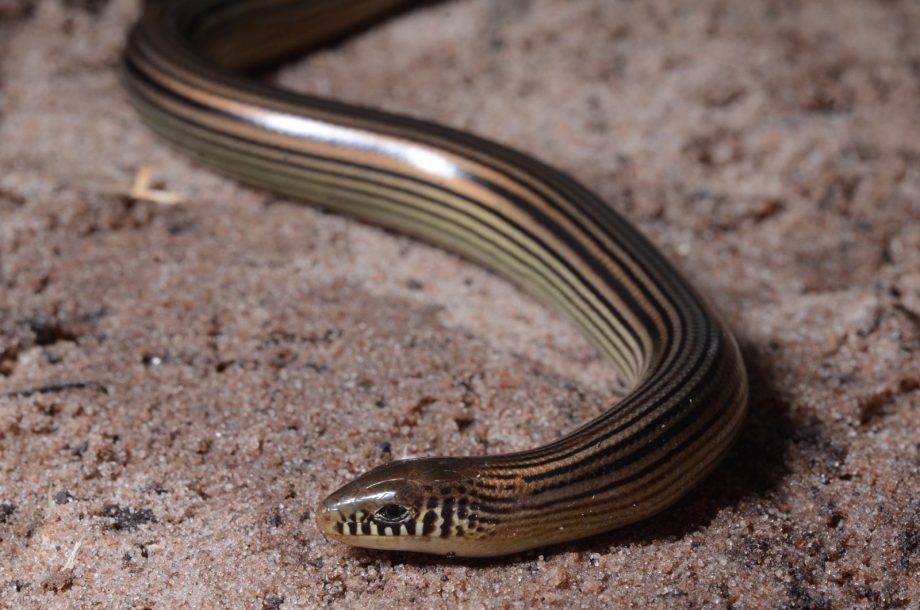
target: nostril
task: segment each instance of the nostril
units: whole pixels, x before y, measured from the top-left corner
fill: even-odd
[[[325,504],[316,511],[315,520],[318,528],[326,535],[333,535],[340,532],[337,531],[336,526],[340,522],[338,512],[327,508]]]

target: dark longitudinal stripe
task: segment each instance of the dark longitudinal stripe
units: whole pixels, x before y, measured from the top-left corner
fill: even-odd
[[[584,238],[592,241],[596,247],[607,249],[606,245],[597,239],[592,233],[588,227],[584,226],[582,219],[563,208],[554,209],[554,213],[562,214],[565,220],[575,224]],[[625,265],[620,270],[625,276],[625,282],[636,287],[643,295],[644,299],[655,307],[659,307],[654,297],[650,293],[647,285]],[[522,202],[521,198],[490,183],[484,183],[484,185],[491,188],[496,192],[502,193],[504,197]],[[659,308],[658,313],[667,324],[667,317],[664,311]],[[641,308],[631,307],[639,315],[645,315],[645,311]],[[551,221],[542,223],[545,227],[553,228],[555,223]],[[251,120],[244,119],[234,115],[233,119],[240,120],[253,124]],[[191,105],[198,105],[191,100],[184,100]],[[217,113],[222,112],[215,108],[210,108],[211,111]],[[546,200],[539,200],[545,209]],[[129,69],[137,70],[136,66],[128,65]],[[616,256],[608,251],[607,256]],[[606,273],[608,269],[603,269],[599,272]],[[298,152],[294,149],[288,149],[292,152]],[[503,171],[497,168],[492,168],[496,171]],[[542,213],[536,210],[537,215]],[[476,180],[475,176],[471,177]]]
[[[620,283],[611,281],[609,267],[584,251],[583,242],[577,240],[570,234],[558,231],[558,224],[543,211],[549,209],[578,228],[580,237],[589,241],[609,257],[614,256],[607,246],[596,239],[584,225],[584,220],[562,208],[558,209],[547,208],[545,200],[537,200],[538,205],[532,205],[525,199],[493,183],[482,180],[475,176],[468,176],[470,181],[489,189],[515,205],[517,209],[527,212],[539,226],[554,232],[562,244],[578,253],[581,259],[589,262],[592,271],[607,280],[603,283],[609,288],[615,290],[618,298],[626,304],[630,312],[641,319],[645,328],[657,330],[657,326],[646,311]],[[650,293],[646,285],[627,266],[617,270],[622,276],[620,280],[623,286],[632,286],[641,293],[644,300],[653,304],[664,325],[663,335],[668,336],[671,331],[671,322],[667,312],[658,303]],[[459,192],[451,192],[432,182],[422,182],[416,178],[375,169],[379,173],[418,183],[474,205],[480,204]],[[240,121],[239,117],[212,108],[208,108],[188,98],[181,100],[191,108],[211,111],[214,115]],[[260,147],[293,154],[303,159],[317,157],[295,148],[282,148],[261,142]],[[500,218],[504,222],[511,222],[493,208],[489,212]],[[148,85],[162,90],[161,85],[155,81],[148,81]],[[410,192],[396,187],[389,187],[395,191]],[[127,69],[137,71],[137,67],[129,64]],[[357,165],[341,162],[343,166],[357,167]],[[247,125],[258,125],[252,121],[243,120]],[[590,291],[594,288],[590,283],[584,283]],[[615,310],[609,309],[606,313],[617,315]],[[289,163],[274,161],[280,165],[292,165]],[[601,298],[597,291],[593,290],[594,296]],[[560,263],[565,264],[565,259],[559,259]],[[166,90],[165,94],[175,94]],[[654,340],[661,341],[657,335]],[[528,233],[529,238],[535,237]]]
[[[516,255],[509,251],[505,250],[500,247],[502,242],[498,241],[500,242],[495,242],[497,247],[501,249],[501,251],[508,253],[509,258],[513,258],[515,260],[519,260]],[[378,198],[378,203],[381,203],[389,201],[389,199],[384,197]],[[343,191],[350,190],[343,186],[342,189]],[[538,271],[539,271],[539,268],[534,268]],[[484,238],[489,236],[483,235]],[[544,275],[540,277],[545,277]]]
[[[676,423],[672,426],[667,426],[678,417],[685,422],[692,422],[694,418],[705,406],[705,400],[692,400],[695,395],[691,389],[681,401],[690,406],[680,409],[650,409],[647,413],[657,413],[657,416],[631,435],[615,443],[594,448],[579,460],[571,462],[555,462],[560,465],[551,467],[547,464],[545,469],[522,477],[524,483],[532,483],[565,475],[585,465],[594,468],[606,468],[608,457],[622,453],[621,461],[632,455],[625,452],[632,446],[638,446],[640,451],[649,450],[651,443],[645,442],[645,438],[650,432],[661,431],[656,438],[665,441],[682,429],[680,424]],[[723,374],[723,369],[708,368],[702,371],[702,376],[693,387],[698,388],[707,388],[718,382],[718,376]],[[688,377],[695,375],[701,370],[705,360],[701,358],[688,373]],[[561,486],[561,483],[547,485],[546,490]],[[578,477],[567,480],[579,483]],[[625,430],[632,426],[620,426],[620,430]],[[585,478],[591,478],[591,474],[585,473]],[[628,465],[625,460],[621,465]]]
[[[525,475],[516,474],[512,475],[503,474],[498,470],[511,470],[517,472],[520,468],[539,469],[557,465],[556,474],[563,473],[564,464],[581,464],[603,454],[610,446],[609,440],[632,429],[637,430],[630,438],[643,434],[650,427],[634,428],[641,422],[657,412],[670,412],[666,408],[669,403],[678,402],[683,395],[691,394],[702,385],[702,381],[690,386],[690,380],[698,375],[700,367],[704,365],[705,361],[702,357],[696,359],[686,368],[682,368],[682,378],[678,380],[678,386],[685,389],[681,395],[659,393],[658,399],[648,401],[639,401],[631,395],[622,402],[615,413],[609,412],[592,423],[599,427],[604,425],[604,439],[596,443],[570,442],[565,449],[559,444],[553,444],[544,449],[509,455],[493,466],[494,471],[489,471],[489,477],[505,476],[515,478],[522,482],[527,483],[544,478],[543,474],[550,470],[541,470],[537,473]],[[583,429],[576,431],[573,435],[589,436],[592,432]],[[608,416],[619,416],[616,421],[605,421]],[[580,455],[579,460],[572,462],[568,461]],[[480,485],[489,484],[481,481]],[[621,416],[628,415],[628,419]]]
[[[531,165],[536,165],[537,169],[550,176],[557,175],[563,178],[563,184],[573,182],[562,175],[541,164],[536,164],[530,159],[522,158],[514,152],[493,144],[484,142],[469,135],[435,126],[427,125],[429,132],[441,132],[439,144],[448,145],[461,141],[466,145],[462,152],[474,152],[484,144],[489,144],[495,153],[493,157],[478,155],[476,161],[498,172],[507,172],[509,156],[512,160],[511,167],[523,161]],[[367,115],[364,120],[373,122],[375,127],[381,128],[380,118],[385,118],[388,126],[394,135],[404,135],[419,138],[418,121],[385,115],[368,109],[352,107],[350,109],[353,115]],[[324,111],[333,113],[331,119],[345,122],[341,113],[336,111],[337,107],[317,98],[305,96],[298,96],[292,101],[299,102],[300,111],[308,104]],[[653,307],[658,307],[657,299],[651,295],[645,282],[631,273],[628,266],[624,265],[621,270],[626,274],[628,280],[642,292],[646,302],[651,303]],[[566,206],[562,205],[553,210],[565,214],[567,220],[580,224],[580,220],[578,216],[567,211]],[[579,226],[582,233],[595,241],[595,244],[603,246],[586,226]],[[588,211],[588,218],[592,211],[605,208],[600,205],[588,205],[581,212]],[[585,195],[584,200],[594,204],[593,195],[584,191]],[[514,178],[528,179],[531,175],[527,173],[517,173]],[[239,79],[229,79],[228,84],[240,86]],[[556,196],[553,202],[564,204],[566,199]],[[193,32],[197,29],[194,25],[181,28]],[[205,88],[209,81],[199,81],[198,85]],[[504,161],[501,165],[494,163],[499,157]],[[172,77],[181,78],[179,74],[173,72]],[[189,62],[193,69],[197,65],[193,62]],[[547,204],[551,203],[544,199],[540,203]],[[264,102],[264,96],[256,99]],[[212,78],[218,77],[211,71]],[[663,313],[659,308],[659,313],[665,318]],[[403,122],[408,124],[399,126]],[[355,127],[362,128],[361,124]],[[279,94],[284,92],[274,92]]]
[[[558,480],[548,482],[531,492],[530,495],[537,496],[594,479],[598,480],[609,479],[610,474],[620,472],[647,457],[654,455],[695,425],[697,433],[705,429],[705,424],[700,427],[700,422],[710,423],[704,416],[709,411],[715,411],[712,417],[717,419],[723,414],[719,411],[726,405],[716,401],[716,408],[701,399],[694,402],[692,407],[682,414],[680,420],[667,427],[666,432],[651,438],[633,441],[634,448],[630,451],[624,447],[620,447],[621,453],[609,451],[603,457],[585,462],[587,469],[576,476],[565,476],[569,473],[564,471],[557,473]],[[613,489],[617,485],[629,482],[630,478],[610,481],[607,487],[592,487],[591,492]],[[659,461],[669,461],[673,456],[673,450],[661,456]],[[567,500],[577,499],[582,495],[565,496]]]
[[[436,183],[378,168],[373,171],[376,176],[397,178],[408,183],[412,183],[480,208],[507,225],[514,227],[530,240],[537,240],[534,234],[527,228],[513,223],[509,218],[497,210],[483,207],[480,203],[461,192],[451,191]],[[262,157],[277,166],[292,169],[302,169],[293,159],[326,161],[330,162],[329,158],[313,155],[294,148],[286,148],[260,141],[257,148],[273,151],[293,158],[287,161],[273,157]],[[630,329],[629,325],[619,312],[611,308],[608,300],[598,291],[596,286],[585,280],[565,257],[556,257],[557,262],[581,281],[580,285],[593,296],[606,304],[608,309],[602,313],[587,302],[595,314],[613,316],[625,328]],[[207,111],[217,116],[239,121],[239,118],[224,111],[208,107],[197,102],[177,95],[156,81],[145,78],[142,74],[138,74],[138,80],[162,94],[170,96],[192,109],[203,112]],[[535,206],[531,206],[525,201],[512,193],[493,187],[492,189],[520,209],[528,211],[545,229],[557,231],[556,225]],[[618,284],[608,282],[606,286],[615,290],[618,298],[629,305],[630,310],[643,317],[651,324],[648,314],[638,304],[631,295]],[[580,258],[589,258],[580,243],[571,239],[567,234],[557,233],[561,240],[569,247],[578,252]],[[247,148],[255,152],[253,143],[231,133],[219,133],[224,137],[237,140],[242,148]],[[424,199],[420,193],[396,186],[389,185],[387,191]],[[599,262],[594,262],[592,269],[599,275],[609,275],[609,269]],[[367,170],[362,165],[336,159],[336,164],[346,167]],[[502,238],[509,241],[514,241],[510,236],[491,226],[490,230],[500,233]],[[136,74],[140,68],[130,62],[125,68]],[[352,175],[328,173],[334,177],[354,179]],[[629,277],[639,290],[644,290],[636,278]],[[375,180],[369,177],[363,181],[368,184],[376,184]],[[202,125],[195,125],[196,128],[217,132]],[[457,212],[469,216],[467,212],[454,207]],[[251,121],[241,121],[250,125],[256,125]],[[632,339],[639,342],[639,337],[633,335]],[[566,281],[563,277],[555,275],[561,281]],[[173,116],[173,120],[185,120]],[[574,218],[568,218],[573,222],[579,222]],[[670,321],[664,317],[667,326]],[[515,241],[521,248],[526,247]],[[598,243],[597,248],[605,247]],[[450,204],[442,203],[446,208]],[[429,203],[437,203],[430,199]]]
[[[125,54],[124,79],[134,103],[155,130],[219,169],[254,184],[314,199],[326,206],[426,238],[488,263],[557,304],[607,356],[633,389],[628,396],[599,417],[553,443],[517,454],[393,464],[407,478],[367,479],[331,495],[317,517],[327,534],[359,544],[474,555],[494,555],[582,536],[649,516],[677,499],[711,470],[736,436],[746,408],[746,376],[735,342],[723,325],[651,244],[597,197],[563,173],[508,148],[439,125],[277,90],[251,81],[220,66],[250,67],[308,44],[321,42],[405,1],[401,0],[266,0],[257,4],[230,0],[163,0],[153,4],[131,35]],[[401,526],[373,521],[381,491],[394,484],[388,499],[420,517]]]
[[[659,307],[657,300],[649,291],[647,285],[631,272],[628,265],[623,265],[620,269],[626,277],[626,282],[630,283],[643,293],[644,299],[654,307],[658,308],[659,313],[665,321],[667,317]],[[583,235],[589,239],[593,239],[595,244],[604,247],[588,228],[582,225],[579,216],[568,212],[564,205],[553,209],[565,215],[567,220],[576,223]],[[477,156],[477,161],[494,170],[499,172],[508,171],[495,164],[490,157]],[[451,131],[441,136],[443,143],[448,143],[461,137],[468,139],[467,135]],[[483,142],[474,139],[466,142],[466,150],[479,148]],[[587,211],[590,219],[594,210],[602,209],[604,206],[592,205],[584,206],[583,212]],[[299,97],[299,101],[303,104],[304,100],[308,100],[311,105],[318,105],[323,101],[316,98]],[[551,176],[556,173],[563,178],[567,178],[544,166],[538,164],[538,169]],[[493,145],[493,148],[500,150],[503,154],[496,156],[504,158],[513,155],[513,151],[507,151]],[[405,133],[410,135],[419,133],[410,129],[417,126],[417,122],[410,122]],[[371,113],[368,109],[353,108],[355,115],[362,112]],[[593,195],[584,191],[584,200],[594,200]],[[371,115],[370,120],[377,119],[377,126],[379,126],[379,113]],[[387,117],[389,126],[395,128],[393,117]],[[563,203],[566,199],[556,196],[553,201]],[[190,32],[198,29],[192,26],[187,28]],[[573,181],[565,179],[561,182],[566,184]],[[545,205],[551,203],[545,200],[540,201]],[[342,118],[339,114],[336,118]],[[529,175],[523,174],[525,178]],[[520,161],[519,157],[515,160]]]
[[[697,422],[697,428],[693,433],[687,436],[671,449],[636,472],[615,480],[607,480],[603,485],[567,495],[563,498],[554,498],[530,505],[528,509],[536,511],[557,506],[572,506],[584,500],[589,499],[603,498],[605,494],[634,482],[649,478],[653,474],[662,472],[662,464],[672,462],[676,456],[681,455],[702,437],[718,428],[715,423],[724,418],[725,411],[730,405],[731,400],[739,398],[735,391],[723,397],[717,408],[711,409],[712,413],[705,419]]]

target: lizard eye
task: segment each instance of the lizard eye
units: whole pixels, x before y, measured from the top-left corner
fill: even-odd
[[[413,514],[408,507],[395,504],[387,504],[380,508],[374,515],[374,520],[380,523],[390,525],[402,523],[410,519]]]

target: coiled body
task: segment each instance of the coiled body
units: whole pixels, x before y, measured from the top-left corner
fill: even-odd
[[[524,452],[493,456],[404,460],[378,467],[329,496],[317,512],[318,525],[328,536],[359,546],[476,556],[497,555],[587,536],[643,519],[672,504],[712,470],[735,440],[745,414],[748,388],[744,367],[733,337],[693,289],[640,234],[599,199],[571,178],[525,155],[465,133],[419,121],[287,92],[250,80],[239,72],[299,49],[318,44],[401,4],[401,0],[303,1],[166,0],[151,5],[132,33],[123,59],[124,82],[134,105],[153,130],[210,166],[249,183],[294,196],[432,242],[489,266],[559,308],[607,358],[632,391],[606,413],[553,443]]]

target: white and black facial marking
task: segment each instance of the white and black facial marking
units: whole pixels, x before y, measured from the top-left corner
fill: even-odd
[[[461,485],[454,487],[436,487],[428,485],[423,488],[426,494],[424,506],[417,519],[420,529],[420,535],[428,537],[454,538],[480,538],[487,534],[486,521],[480,514],[481,506],[477,499],[471,495],[468,485]]]
[[[317,512],[317,522],[321,530],[342,542],[372,548],[402,549],[450,552],[468,542],[493,537],[502,507],[496,507],[477,485],[474,470],[470,475],[469,460],[457,458],[433,458],[399,461],[381,466],[355,479],[326,498]]]
[[[416,511],[409,507],[400,504],[388,503],[373,511],[365,510],[359,510],[347,513],[339,512],[339,520],[335,525],[335,529],[339,534],[357,536],[390,536],[415,535],[416,523],[414,519]]]
[[[481,504],[470,493],[468,486],[460,485],[456,487],[424,485],[421,490],[419,506],[391,503],[349,511],[340,511],[334,527],[338,534],[346,536],[403,536],[433,538],[480,538],[488,535],[491,519],[480,514]]]

